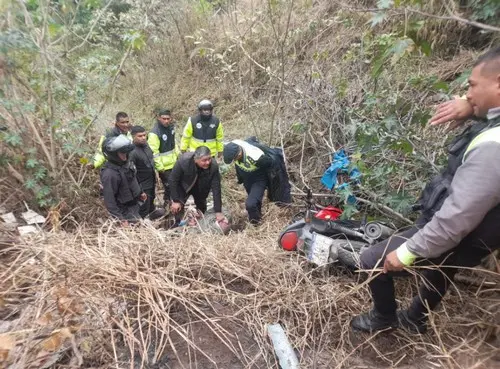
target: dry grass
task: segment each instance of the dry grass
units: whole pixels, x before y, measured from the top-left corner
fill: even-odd
[[[7,359],[1,365],[11,368],[38,368],[49,367],[43,360],[57,361],[53,368],[83,367],[97,368],[278,368],[265,328],[266,323],[278,321],[283,324],[304,368],[381,367],[445,367],[450,368],[493,367],[489,358],[495,354],[495,346],[487,342],[492,331],[485,322],[498,325],[493,316],[500,303],[497,291],[453,290],[442,309],[432,316],[432,332],[420,337],[401,332],[381,333],[371,336],[350,334],[348,323],[352,316],[369,308],[369,295],[365,285],[356,283],[355,277],[339,270],[327,277],[310,267],[300,258],[276,249],[276,235],[282,225],[278,211],[271,207],[266,225],[224,237],[202,234],[178,238],[155,228],[117,229],[107,225],[97,229],[81,228],[72,233],[44,233],[2,251],[0,313],[1,325],[0,348],[0,360]],[[413,292],[408,281],[397,285],[404,305]]]

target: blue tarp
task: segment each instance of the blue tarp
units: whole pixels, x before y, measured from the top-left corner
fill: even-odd
[[[321,183],[330,190],[340,190],[345,189],[349,187],[349,182],[341,183],[343,184],[337,186],[337,174],[348,174],[350,182],[354,182],[358,181],[361,176],[360,171],[355,167],[350,167],[350,161],[344,150],[341,149],[333,154],[333,158],[332,163],[328,169],[324,173],[321,179]],[[349,195],[347,202],[351,204],[356,202],[355,198],[353,195]]]

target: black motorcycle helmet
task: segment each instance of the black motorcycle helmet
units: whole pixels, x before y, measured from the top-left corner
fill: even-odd
[[[105,139],[102,145],[102,150],[103,154],[109,162],[119,165],[125,164],[128,160],[128,155],[135,147],[131,141],[124,135],[118,135],[120,136],[110,137]],[[117,153],[122,153],[127,154],[127,160],[121,160]]]
[[[213,109],[213,104],[210,100],[206,99],[203,100],[198,103],[198,110],[203,120],[207,120],[211,118]],[[202,114],[202,110],[210,110],[210,114],[206,115]]]

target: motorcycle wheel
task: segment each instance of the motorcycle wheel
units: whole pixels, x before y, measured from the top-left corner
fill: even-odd
[[[359,255],[355,253],[353,253],[342,248],[338,248],[338,261],[343,265],[351,269],[355,270],[359,269]]]

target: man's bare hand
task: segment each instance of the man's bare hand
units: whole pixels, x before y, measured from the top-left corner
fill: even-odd
[[[395,250],[390,253],[386,256],[383,268],[383,273],[394,272],[403,270],[405,266],[404,265],[399,259]]]
[[[95,169],[94,164],[90,162],[86,164],[86,168],[91,169]]]
[[[182,204],[178,202],[172,202],[170,209],[170,210],[173,214],[177,214],[182,208]]]
[[[128,221],[126,220],[122,220],[121,222],[121,226],[124,227],[129,227],[130,225]]]
[[[146,201],[148,197],[146,193],[142,192],[144,193],[141,193],[139,199],[140,197],[140,200],[144,202],[145,201]]]
[[[436,111],[434,115],[430,118],[429,124],[434,126],[449,123],[448,130],[449,131],[463,124],[465,121],[473,116],[473,108],[467,100],[459,98],[454,99],[443,103],[438,106]]]

